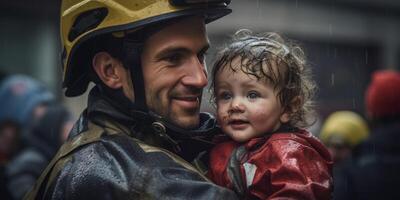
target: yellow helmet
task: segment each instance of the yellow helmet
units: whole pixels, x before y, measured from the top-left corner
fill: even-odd
[[[114,36],[123,37],[126,31],[134,31],[153,24],[180,17],[196,15],[204,15],[206,23],[213,21],[230,13],[232,11],[227,6],[231,0],[63,0],[61,8],[61,37],[63,45],[62,63],[64,71],[63,87],[68,89],[64,92],[68,96],[76,96],[81,94],[85,91],[90,80],[89,75],[91,60],[89,52],[92,50],[89,44],[93,44],[93,39],[101,35],[113,33]]]
[[[326,144],[331,143],[331,140],[338,139],[342,140],[346,145],[353,147],[361,142],[367,138],[369,134],[369,130],[366,122],[361,116],[354,112],[350,111],[338,111],[333,113],[327,118],[322,127],[320,135],[321,140]]]

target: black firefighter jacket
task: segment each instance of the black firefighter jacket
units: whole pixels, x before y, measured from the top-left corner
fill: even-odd
[[[83,199],[201,199],[236,199],[235,194],[231,191],[213,184],[185,160],[159,145],[163,142],[157,142],[157,138],[151,129],[140,129],[141,124],[146,124],[138,120],[129,122],[128,117],[118,111],[94,88],[90,94],[88,107],[76,124],[70,135],[70,139],[61,148],[38,180],[31,192],[26,195],[24,199],[66,199],[70,200]],[[135,124],[131,127],[122,124]],[[133,130],[142,130],[141,134]]]

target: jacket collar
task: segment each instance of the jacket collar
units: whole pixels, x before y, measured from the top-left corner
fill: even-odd
[[[146,113],[129,106],[127,102],[117,103],[114,99],[120,100],[122,98],[109,98],[110,94],[105,93],[99,87],[95,87],[89,92],[88,102],[88,106],[76,124],[71,137],[80,133],[87,129],[87,120],[90,120],[99,125],[104,127],[108,125],[104,122],[118,124],[122,127],[125,127],[130,136],[143,141],[151,145],[160,146],[169,146],[176,152],[182,151],[181,147],[186,145],[188,140],[199,142],[205,145],[198,145],[210,147],[210,142],[209,142],[216,132],[216,121],[214,117],[207,113],[200,113],[200,125],[197,129],[189,130],[184,129],[171,123],[154,113]],[[161,124],[164,129],[160,133],[159,128],[153,125]]]

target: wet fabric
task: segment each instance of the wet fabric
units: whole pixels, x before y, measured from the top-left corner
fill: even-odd
[[[294,199],[331,199],[332,185],[332,160],[330,155],[326,148],[310,133],[300,129],[298,133],[286,132],[275,133],[266,137],[254,138],[243,144],[230,140],[218,144],[210,153],[210,170],[208,174],[211,179],[219,185],[233,189],[244,199],[273,199],[277,198]]]
[[[25,199],[236,199],[236,195],[231,191],[213,184],[186,161],[174,153],[172,149],[168,150],[163,147],[165,143],[150,129],[146,128],[146,120],[138,121],[127,116],[123,113],[118,111],[101,96],[95,88],[90,94],[88,108],[82,115],[73,129],[71,136],[68,142],[63,145],[40,178],[35,186]],[[189,151],[192,149],[183,149]]]

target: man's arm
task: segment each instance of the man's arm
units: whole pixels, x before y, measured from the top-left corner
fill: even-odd
[[[237,199],[234,192],[216,185],[208,181],[199,173],[189,168],[184,162],[180,163],[180,159],[172,154],[161,149],[140,146],[123,136],[117,136],[113,135],[95,144],[91,144],[73,154],[69,162],[64,165],[62,169],[54,179],[49,182],[50,186],[45,194],[45,199],[153,199]]]

